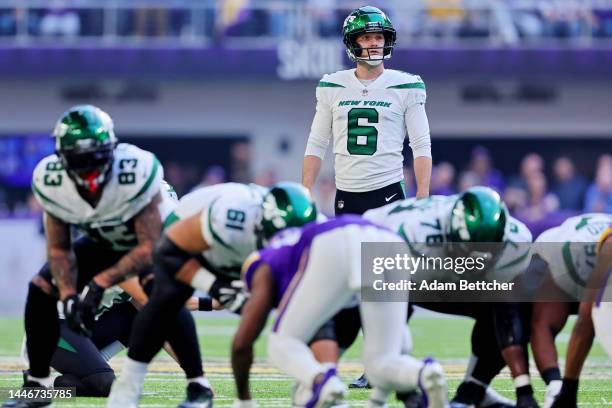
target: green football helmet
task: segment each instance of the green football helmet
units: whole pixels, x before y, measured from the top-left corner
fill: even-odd
[[[380,61],[391,58],[394,45],[396,41],[396,32],[390,20],[384,12],[375,7],[369,6],[365,6],[351,12],[345,20],[342,29],[343,39],[349,59],[354,62],[359,61]],[[370,57],[369,49],[362,48],[357,44],[356,40],[359,35],[366,33],[374,33],[381,32],[384,36],[385,40],[382,59],[378,58],[372,59]]]
[[[498,193],[492,189],[487,187],[478,186],[471,188],[460,194],[452,209],[450,216],[450,241],[457,243],[465,242],[490,243],[499,243],[504,241],[506,224],[508,216],[506,208]]]
[[[265,245],[272,236],[278,232],[286,228],[302,226],[317,219],[317,211],[316,206],[309,192],[305,187],[298,183],[292,182],[280,182],[273,186],[263,198],[261,220],[258,229],[258,235],[261,246]]]
[[[106,182],[113,163],[113,152],[117,142],[113,127],[113,121],[107,113],[92,105],[80,105],[71,108],[62,115],[56,124],[53,134],[55,138],[55,147],[56,153],[70,178],[80,187],[90,192],[97,192]]]

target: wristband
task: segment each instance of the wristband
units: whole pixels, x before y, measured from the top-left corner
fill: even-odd
[[[213,310],[212,305],[212,298],[210,297],[199,297],[198,300],[198,310],[201,311],[211,311]]]

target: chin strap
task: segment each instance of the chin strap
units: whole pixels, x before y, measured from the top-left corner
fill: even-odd
[[[373,66],[378,66],[384,61],[381,59],[377,59],[379,60],[362,60],[365,61],[368,65]]]

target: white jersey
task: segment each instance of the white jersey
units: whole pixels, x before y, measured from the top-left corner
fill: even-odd
[[[403,157],[402,152],[406,134],[407,112],[412,106],[425,104],[426,98],[425,86],[420,77],[399,71],[387,69],[369,85],[363,85],[355,75],[355,69],[350,69],[323,76],[316,90],[317,104],[317,113],[313,122],[306,153],[321,157],[320,152],[314,152],[313,148],[325,150],[332,135],[337,188],[344,191],[357,192],[372,191],[403,180]],[[414,136],[426,138],[426,153],[418,155],[430,156],[429,128],[426,122],[426,129],[410,133],[426,133]],[[414,152],[422,146],[415,146],[411,143]],[[413,143],[413,134],[409,136]]]
[[[122,143],[115,148],[113,165],[109,179],[104,186],[100,200],[94,208],[79,195],[75,184],[64,169],[59,159],[55,154],[48,156],[39,162],[33,173],[32,188],[36,198],[47,212],[68,224],[72,224],[89,238],[119,251],[126,251],[138,245],[133,223],[134,216],[150,203],[158,192],[162,192],[162,202],[159,209],[163,220],[171,211],[176,202],[176,195],[168,184],[163,181],[163,168],[154,155],[133,145]]]
[[[459,195],[445,196],[435,195],[430,197],[421,199],[412,198],[394,202],[385,206],[367,211],[363,217],[370,221],[388,228],[400,234],[408,244],[431,244],[446,243],[450,230],[450,216],[452,208]],[[506,225],[505,240],[506,244],[501,256],[496,262],[494,279],[501,282],[507,282],[511,281],[525,271],[529,264],[531,256],[530,245],[516,245],[520,243],[532,243],[532,235],[526,226],[521,222],[510,216]],[[442,253],[433,253],[444,249],[440,246],[432,246],[427,256],[446,256]],[[450,279],[458,277],[446,274],[435,278]],[[432,277],[416,273],[413,278],[418,278]]]
[[[204,267],[214,274],[235,279],[239,279],[242,264],[249,254],[257,249],[257,240],[255,232],[256,223],[261,215],[261,207],[263,200],[262,190],[259,186],[234,183],[227,183],[200,188],[182,197],[174,212],[175,218],[182,219],[201,213],[202,236],[210,248],[201,254],[203,259],[200,259]]]
[[[586,282],[596,263],[596,252],[597,244],[604,233],[612,224],[612,215],[600,213],[591,213],[569,218],[559,226],[545,231],[536,238],[535,252],[548,263],[549,269],[555,283],[569,295],[579,299],[584,289]]]

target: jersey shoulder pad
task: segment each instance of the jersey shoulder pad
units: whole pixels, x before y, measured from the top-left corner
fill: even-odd
[[[318,83],[317,88],[328,88],[332,89],[337,88],[344,88],[348,87],[350,78],[348,76],[353,70],[343,70],[330,74],[325,74]]]
[[[245,188],[228,189],[224,194],[217,196],[201,213],[202,232],[206,241],[211,248],[221,247],[240,254],[255,244],[255,225],[261,210],[261,198],[254,193],[248,186],[236,184]]]
[[[420,76],[406,73],[399,71],[393,71],[386,82],[386,89],[397,91],[402,97],[404,99],[406,108],[413,106],[416,104],[424,104],[426,101],[426,88],[424,83]]]
[[[44,158],[38,163],[33,172],[32,183],[32,190],[35,197],[44,209],[46,211],[61,219],[65,219],[67,214],[71,214],[70,206],[64,202],[70,197],[68,189],[73,183],[66,173],[58,156],[53,154]]]
[[[113,166],[113,177],[116,178],[116,186],[120,190],[119,196],[128,200],[131,205],[131,215],[135,215],[150,202],[160,190],[162,188],[164,172],[161,164],[154,154],[130,144],[122,143],[115,148],[115,156]]]
[[[507,240],[517,243],[521,242],[526,243],[531,243],[533,240],[532,233],[525,224],[514,217],[510,216],[507,223],[506,228],[506,232]]]
[[[419,90],[423,91],[426,89],[425,84],[421,77],[417,75],[410,74],[402,71],[393,70],[389,70],[389,75],[387,81],[387,88],[392,89]]]

